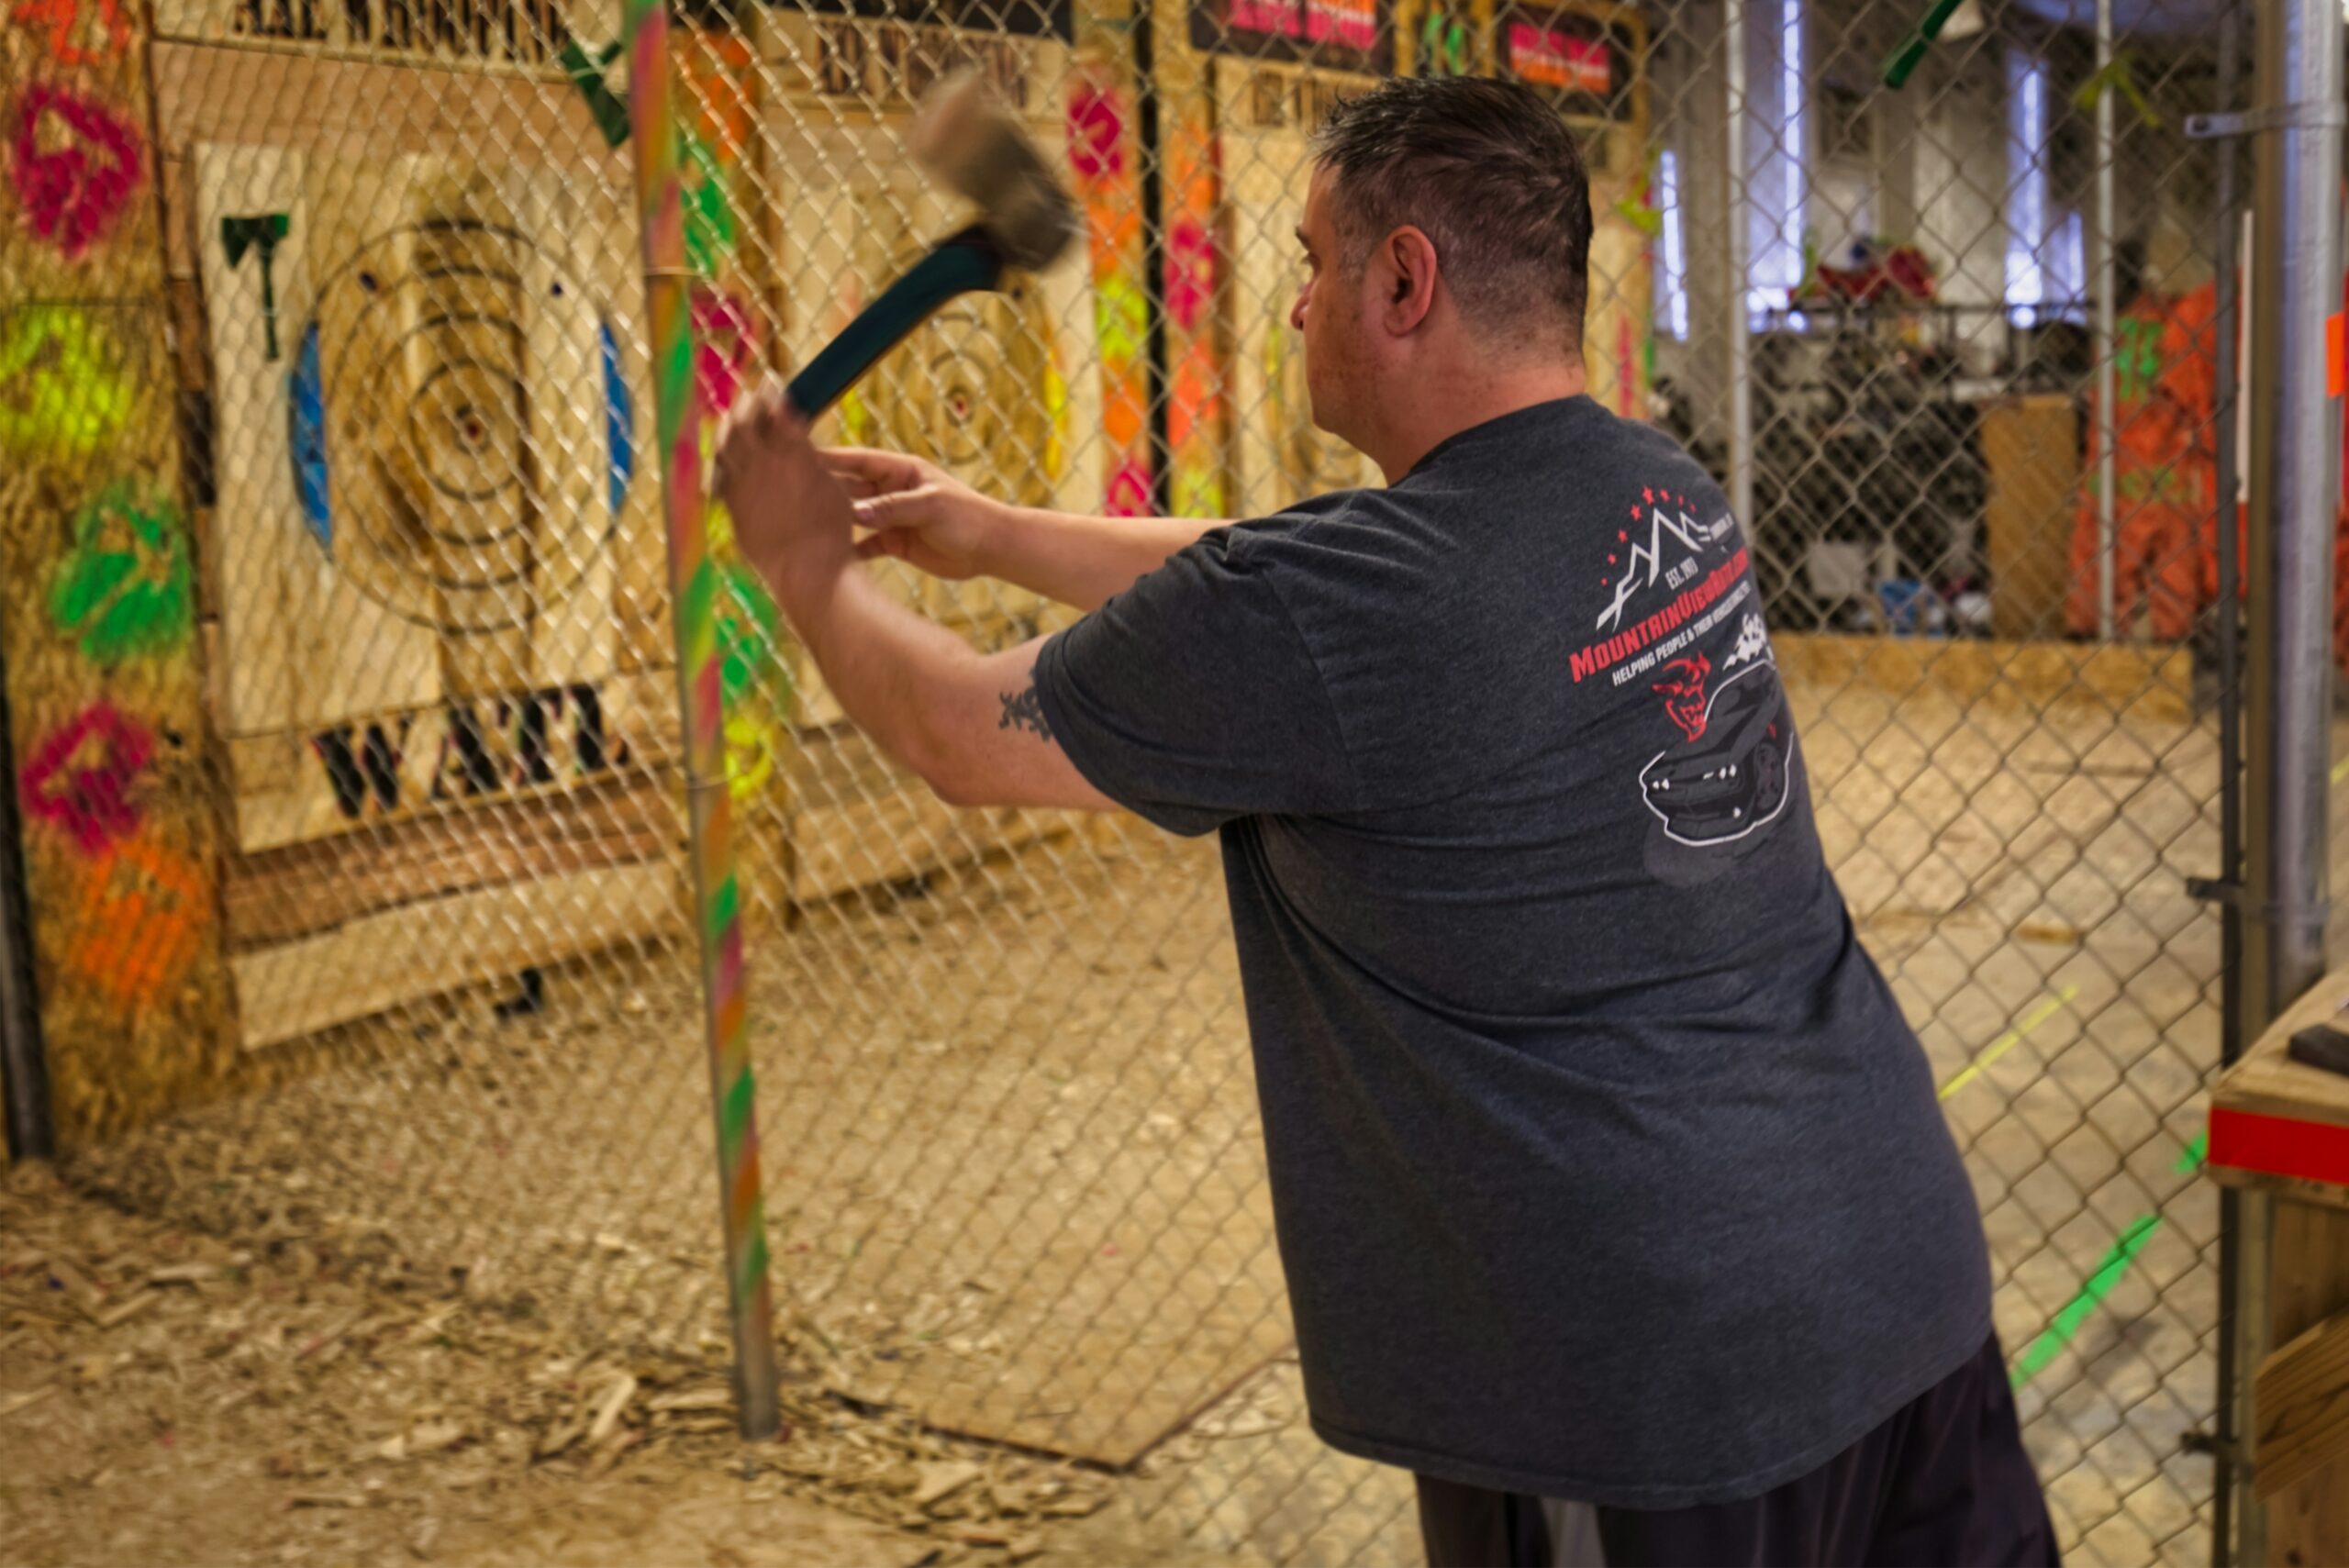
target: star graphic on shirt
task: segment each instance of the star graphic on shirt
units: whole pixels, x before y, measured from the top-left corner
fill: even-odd
[[[1643,487],[1642,494],[1643,501],[1652,504],[1655,498],[1654,493],[1652,488]]]

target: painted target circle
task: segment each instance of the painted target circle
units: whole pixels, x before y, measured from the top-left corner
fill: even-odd
[[[1048,354],[1043,333],[1025,295],[972,295],[944,308],[918,328],[877,368],[868,396],[893,445],[938,462],[959,477],[986,486],[1026,491],[1041,469],[1048,429],[1043,390]]]
[[[529,237],[507,226],[453,218],[396,229],[370,240],[326,275],[300,336],[289,392],[295,488],[308,529],[351,583],[400,617],[454,635],[526,627],[571,599],[612,543],[632,467],[631,413],[614,330],[585,292]]]

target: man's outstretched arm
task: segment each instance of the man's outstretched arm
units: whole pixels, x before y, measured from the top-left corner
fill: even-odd
[[[772,588],[786,617],[849,717],[886,753],[921,776],[944,801],[958,806],[1113,808],[1114,804],[1085,780],[1052,737],[1033,684],[1033,668],[1043,640],[986,655],[890,599],[857,564],[852,501],[808,439],[804,423],[778,403],[737,424],[721,449],[719,483],[741,550]]]
[[[839,449],[822,453],[823,461],[854,499],[857,524],[872,531],[858,548],[866,558],[893,557],[940,577],[993,576],[1082,609],[1093,610],[1210,529],[1227,526],[1227,519],[1084,516],[1015,506],[984,496],[931,464],[903,454],[863,449]]]

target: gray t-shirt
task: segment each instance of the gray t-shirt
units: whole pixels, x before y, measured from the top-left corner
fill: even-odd
[[[1449,439],[1392,488],[1325,495],[1276,517],[1213,531],[1046,645],[1035,669],[1043,716],[1077,769],[1106,795],[1177,834],[1219,830],[1257,1070],[1277,1229],[1315,1429],[1336,1449],[1470,1484],[1619,1507],[1676,1507],[1749,1496],[1820,1465],[1980,1350],[1991,1328],[1984,1231],[1920,1048],[1856,936],[1823,856],[1742,534],[1715,484],[1670,439],[1578,397],[1524,408]]]

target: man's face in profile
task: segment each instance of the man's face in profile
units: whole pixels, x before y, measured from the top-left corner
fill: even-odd
[[[1307,382],[1315,426],[1348,440],[1355,439],[1356,412],[1370,391],[1368,381],[1373,369],[1363,343],[1362,271],[1350,275],[1341,263],[1341,247],[1333,212],[1335,175],[1326,168],[1315,170],[1297,234],[1304,253],[1304,279],[1288,319],[1303,339]]]

